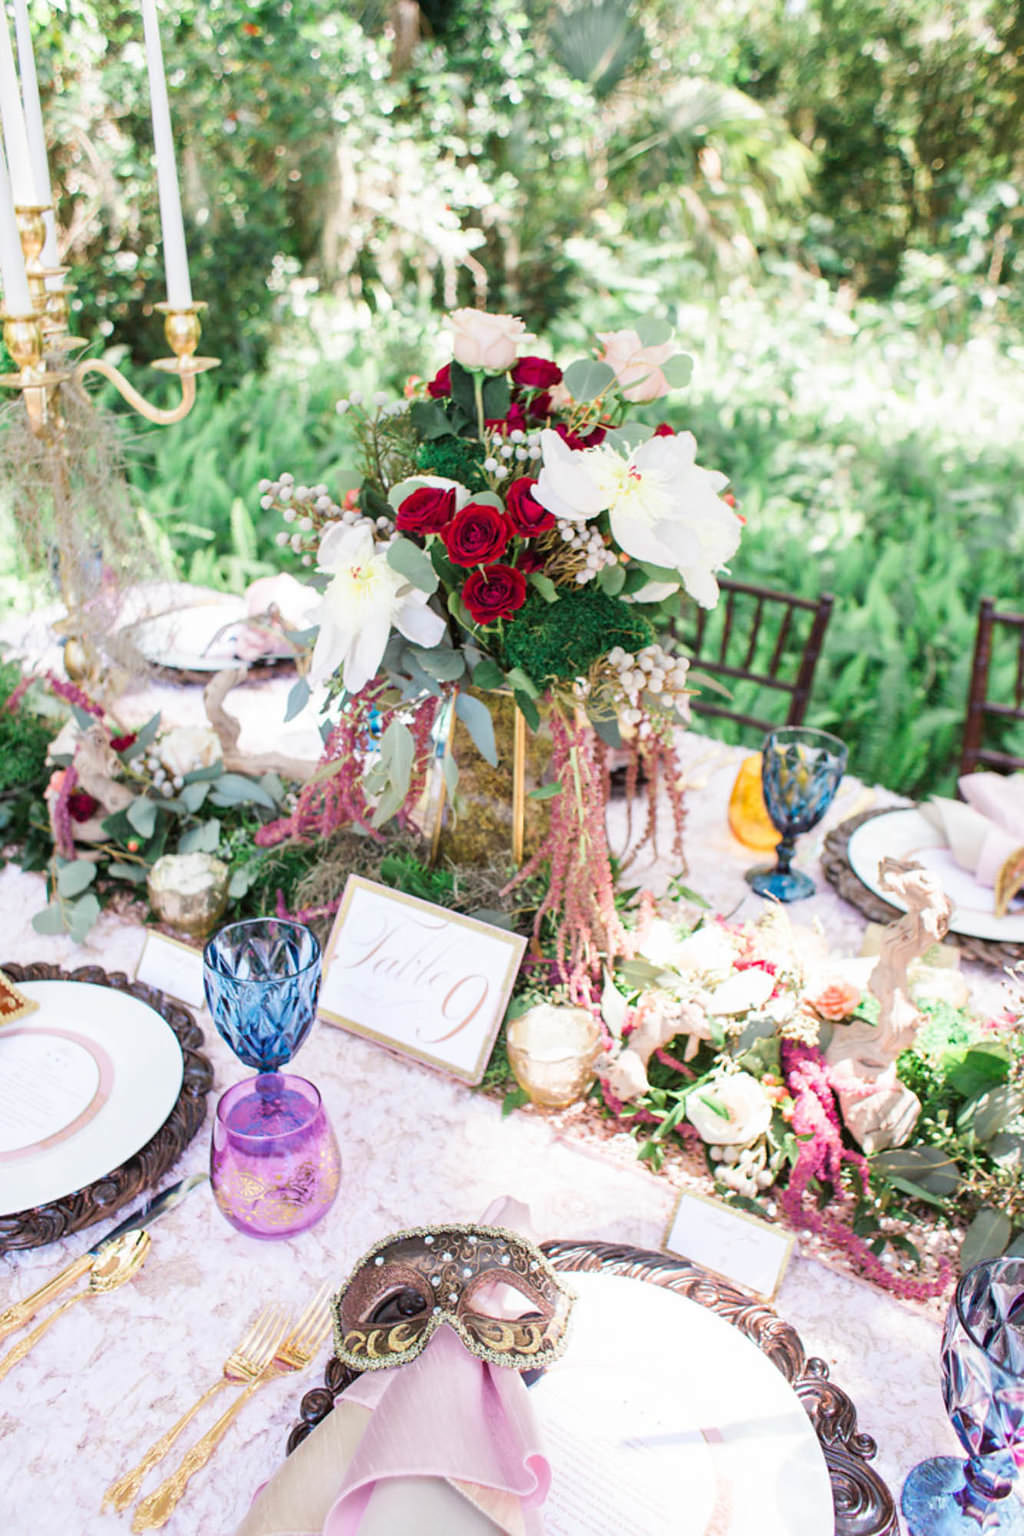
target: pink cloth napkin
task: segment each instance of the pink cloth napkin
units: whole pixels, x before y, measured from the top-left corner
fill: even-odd
[[[547,1496],[551,1474],[532,1415],[527,1390],[517,1372],[492,1366],[470,1355],[450,1328],[443,1326],[419,1358],[393,1371],[366,1372],[343,1396],[373,1411],[369,1424],[350,1463],[323,1528],[323,1536],[356,1536],[377,1484],[388,1477],[438,1477],[474,1488],[461,1490],[493,1517],[510,1494],[519,1501],[523,1514],[522,1531],[529,1536],[544,1530],[537,1509]],[[497,1501],[487,1500],[486,1489],[506,1497]],[[473,1497],[478,1488],[484,1498]]]

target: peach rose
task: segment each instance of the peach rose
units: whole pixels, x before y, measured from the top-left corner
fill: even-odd
[[[520,318],[507,315],[495,315],[474,309],[464,308],[453,312],[450,317],[454,335],[453,358],[467,369],[484,369],[495,372],[507,371],[517,362],[519,344],[527,338],[526,326]]]
[[[624,399],[637,403],[652,401],[670,393],[670,387],[660,367],[677,352],[673,341],[651,346],[644,346],[635,330],[622,330],[609,333],[598,333],[598,338],[605,346],[599,360],[607,363],[614,371]]]
[[[861,1002],[861,990],[850,982],[839,978],[829,983],[814,997],[808,999],[811,1007],[824,1019],[835,1022],[847,1018]]]

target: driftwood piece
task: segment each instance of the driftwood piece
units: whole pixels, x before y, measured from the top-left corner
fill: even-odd
[[[204,689],[204,704],[207,717],[221,744],[223,764],[226,770],[246,774],[257,777],[266,773],[276,773],[283,779],[305,782],[312,777],[317,765],[308,761],[273,752],[254,754],[243,754],[238,748],[241,726],[238,720],[226,710],[224,701],[229,693],[248,676],[247,666],[239,666],[217,672]]]

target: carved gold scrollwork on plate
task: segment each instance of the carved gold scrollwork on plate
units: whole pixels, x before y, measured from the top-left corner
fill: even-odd
[[[551,1241],[540,1246],[556,1271],[601,1271],[659,1285],[700,1304],[740,1329],[775,1365],[797,1393],[815,1429],[830,1476],[835,1514],[835,1536],[899,1536],[895,1504],[888,1487],[869,1464],[877,1449],[871,1437],[857,1432],[857,1412],[850,1398],[829,1379],[827,1366],[818,1358],[807,1359],[798,1333],[770,1308],[715,1277],[688,1260],[625,1245],[595,1242]],[[300,1403],[300,1420],[289,1433],[286,1452],[290,1453],[333,1408],[335,1400],[359,1374],[332,1357],[326,1368],[324,1385],[305,1394]]]

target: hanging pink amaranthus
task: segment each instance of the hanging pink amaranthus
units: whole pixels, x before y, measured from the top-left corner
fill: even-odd
[[[798,1157],[785,1189],[778,1195],[781,1207],[791,1224],[820,1234],[831,1245],[847,1253],[865,1277],[903,1299],[925,1299],[944,1293],[952,1276],[948,1261],[942,1260],[936,1278],[912,1280],[894,1273],[854,1231],[843,1216],[842,1165],[851,1164],[856,1170],[864,1194],[868,1192],[868,1165],[863,1155],[842,1146],[841,1125],[827,1066],[819,1049],[794,1040],[782,1040],[781,1065],[794,1105],[791,1124],[799,1143]],[[829,1183],[835,1192],[833,1202],[821,1211],[807,1189],[812,1179]]]
[[[643,773],[643,791],[646,804],[646,818],[643,832],[622,861],[622,869],[629,866],[643,847],[649,847],[654,857],[658,856],[658,819],[659,797],[663,789],[668,801],[672,823],[672,842],[668,853],[678,865],[680,873],[685,873],[686,863],[683,842],[686,811],[681,769],[672,731],[661,733],[655,726],[646,737],[633,743],[626,775],[627,819],[627,837],[632,838],[632,802],[640,787],[641,769]],[[603,757],[607,760],[607,750],[602,746]]]
[[[555,706],[549,716],[553,746],[550,764],[551,779],[562,786],[561,792],[550,799],[548,831],[535,852],[506,888],[507,892],[540,871],[546,863],[550,868],[549,886],[534,919],[534,940],[539,940],[547,918],[555,921],[555,954],[559,972],[574,998],[584,1000],[589,994],[589,979],[602,961],[631,953],[631,942],[616,909],[606,830],[607,779],[603,746],[590,724],[578,715],[570,719]]]
[[[262,827],[254,834],[257,845],[269,848],[287,840],[306,842],[326,839],[345,825],[356,824],[372,837],[381,837],[372,824],[374,807],[365,794],[363,784],[368,746],[371,740],[374,713],[379,717],[375,727],[383,732],[397,706],[381,707],[380,699],[388,684],[373,680],[358,694],[347,700],[342,717],[329,735],[314,778],[301,789],[293,812]],[[440,699],[429,695],[414,706],[411,727],[415,748],[411,782],[400,818],[405,821],[422,792],[431,756],[431,733]]]

